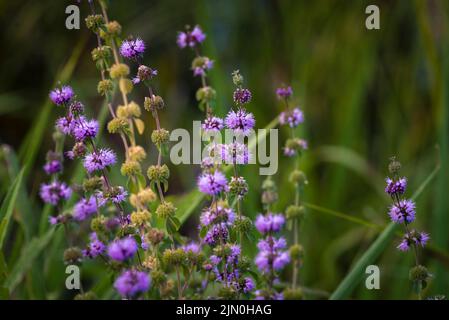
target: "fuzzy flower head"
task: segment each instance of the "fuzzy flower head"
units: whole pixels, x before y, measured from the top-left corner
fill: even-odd
[[[95,197],[96,196],[92,196],[88,199],[84,198],[82,199],[75,204],[73,211],[73,216],[75,220],[79,221],[83,221],[97,212],[97,201]]]
[[[112,150],[108,149],[100,149],[91,153],[86,155],[83,163],[86,170],[90,173],[98,170],[102,170],[109,166],[113,165],[116,161],[116,155]]]
[[[203,124],[202,125],[202,129],[203,129],[205,133],[214,133],[218,132],[224,128],[223,120],[220,118],[213,116],[209,116],[209,117],[205,119]]]
[[[66,104],[73,98],[74,94],[74,93],[73,89],[69,86],[63,86],[60,88],[56,88],[51,91],[49,95],[50,98],[52,102],[58,106],[60,106]]]
[[[263,234],[274,232],[279,232],[284,224],[285,223],[285,219],[283,215],[279,214],[274,214],[270,213],[266,215],[260,215],[256,218],[255,225],[258,231]]]
[[[232,225],[235,220],[235,212],[230,208],[226,208],[219,205],[212,205],[212,206],[203,211],[200,217],[200,222],[202,226],[207,226],[219,223],[225,223],[228,225]]]
[[[42,184],[40,188],[40,195],[43,201],[47,203],[51,204],[55,206],[61,201],[66,200],[71,196],[72,192],[71,188],[66,185],[64,182],[54,181],[48,184]]]
[[[199,57],[194,60],[194,62],[192,68],[194,76],[205,76],[207,71],[213,68],[214,63],[215,62],[207,57]]]
[[[56,160],[51,160],[46,163],[43,167],[43,168],[46,173],[46,174],[50,175],[61,172],[62,170],[62,165],[61,161],[54,159]]]
[[[122,239],[116,240],[109,245],[108,250],[108,254],[111,259],[118,261],[124,261],[134,256],[135,253],[137,252],[138,248],[136,241],[131,237],[127,237]]]
[[[390,209],[389,214],[390,217],[393,222],[398,223],[408,223],[406,224],[413,222],[415,219],[415,204],[413,201],[409,200],[402,200],[397,204],[393,204]]]
[[[302,111],[298,108],[294,108],[293,110],[289,111],[285,111],[280,114],[279,118],[279,122],[282,126],[287,124],[292,128],[296,128],[299,124],[304,122],[304,116]]]
[[[222,223],[214,225],[208,230],[204,238],[204,242],[211,246],[214,246],[218,244],[222,241],[226,242],[228,240],[229,234],[228,228],[226,224],[227,223]]]
[[[94,258],[98,256],[104,252],[106,248],[105,244],[101,241],[98,238],[97,234],[95,232],[90,234],[90,242],[88,246],[84,251],[83,249],[83,256],[89,258]]]
[[[245,104],[250,102],[252,98],[252,95],[250,90],[245,88],[238,88],[234,91],[233,96],[233,98],[235,103],[240,105]]]
[[[79,141],[83,141],[87,139],[91,139],[95,137],[98,133],[99,125],[97,121],[93,119],[91,120],[87,120],[83,117],[81,117],[77,120],[73,130],[73,134],[76,140]]]
[[[67,116],[63,117],[62,117],[56,120],[56,128],[62,133],[66,135],[71,135],[77,123],[75,119],[74,119],[72,115]]]
[[[114,287],[122,297],[131,298],[141,293],[148,291],[151,283],[149,275],[147,273],[134,270],[126,270],[118,277],[114,283]]]
[[[400,195],[404,193],[406,189],[407,185],[407,178],[403,177],[396,180],[392,180],[394,179],[388,178],[386,180],[386,185],[387,183],[385,190],[386,193],[392,196],[396,194]]]
[[[287,87],[280,87],[276,89],[276,95],[277,95],[279,99],[286,99],[290,97],[293,93],[293,91],[291,87],[289,86],[285,86]]]
[[[201,192],[213,196],[217,195],[221,192],[227,191],[228,189],[226,177],[221,171],[216,171],[212,173],[204,173],[199,177],[198,182],[198,187]]]
[[[144,52],[146,47],[144,42],[142,39],[138,38],[134,40],[124,40],[121,45],[120,48],[120,54],[124,57],[128,59],[135,59],[142,56]]]
[[[236,134],[249,135],[250,131],[254,128],[255,124],[255,119],[252,113],[247,112],[245,109],[240,109],[237,111],[231,110],[226,117],[225,122],[227,128],[233,130]]]
[[[143,82],[147,80],[151,80],[152,79],[158,75],[158,71],[149,67],[144,65],[140,65],[138,68],[137,75],[132,80],[133,84],[137,84],[141,82]]]
[[[206,36],[198,25],[193,28],[193,30],[188,30],[184,32],[179,32],[177,38],[177,43],[180,48],[183,48],[188,47],[192,48],[201,43],[205,40]]]
[[[406,233],[400,243],[397,247],[400,251],[407,251],[412,247],[410,246],[415,245],[423,247],[426,245],[430,238],[429,234],[428,234],[424,232],[418,232],[415,230],[413,230],[408,233]]]

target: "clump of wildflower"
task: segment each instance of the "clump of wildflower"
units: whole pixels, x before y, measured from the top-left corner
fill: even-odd
[[[182,48],[188,47],[192,48],[200,44],[205,40],[206,36],[203,32],[199,26],[195,26],[191,31],[188,27],[185,32],[178,32],[177,43],[180,48]]]
[[[252,113],[248,113],[245,109],[240,109],[236,111],[231,110],[226,117],[225,122],[227,128],[233,130],[237,134],[248,135],[255,125],[255,121],[254,117]]]
[[[124,40],[121,45],[120,48],[120,54],[124,57],[130,59],[135,59],[142,56],[145,50],[146,46],[143,40],[139,38],[132,40]]]
[[[126,270],[116,279],[114,283],[114,287],[122,297],[127,298],[132,298],[144,292],[148,291],[151,283],[149,275],[147,273],[135,270]]]
[[[51,91],[49,95],[49,96],[53,103],[59,106],[67,104],[73,98],[74,94],[74,93],[73,89],[69,86],[63,86],[60,88],[56,88]]]
[[[116,161],[116,155],[112,150],[108,149],[100,149],[98,150],[86,155],[83,163],[86,170],[90,173],[95,171],[102,170],[109,166],[113,165]]]
[[[116,240],[111,243],[108,248],[108,254],[111,259],[122,262],[128,259],[132,258],[138,249],[137,242],[131,237],[124,237],[126,238]]]
[[[227,191],[228,189],[227,181],[225,176],[221,171],[216,170],[215,172],[211,173],[204,173],[199,177],[198,182],[198,187],[201,192],[212,196],[217,195],[222,192]]]
[[[240,105],[245,104],[250,102],[252,98],[252,95],[249,89],[243,88],[238,88],[234,91],[233,96],[233,98],[235,103]]]
[[[55,206],[59,204],[62,201],[66,200],[70,197],[72,193],[72,189],[63,182],[54,181],[48,184],[42,184],[40,188],[40,195],[43,201],[47,203],[51,204]]]
[[[83,250],[83,256],[89,258],[94,258],[105,252],[106,248],[105,244],[101,241],[99,239],[97,233],[93,232],[90,236],[90,242],[86,249]]]

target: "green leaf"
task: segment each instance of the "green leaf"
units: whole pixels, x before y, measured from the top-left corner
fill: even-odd
[[[29,269],[32,267],[35,261],[47,246],[52,238],[55,230],[55,228],[51,228],[44,236],[37,238],[33,238],[23,249],[21,255],[6,280],[6,287],[12,292],[20,282]]]
[[[12,184],[0,209],[0,220],[1,218],[0,227],[0,250],[2,250],[8,227],[13,211],[17,197],[19,189],[21,185],[22,180],[25,168],[23,168],[17,177]]]

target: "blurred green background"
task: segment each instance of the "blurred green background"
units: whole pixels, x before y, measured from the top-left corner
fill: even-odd
[[[191,75],[190,64],[193,53],[176,47],[176,33],[187,24],[200,24],[208,36],[202,52],[215,60],[215,67],[210,73],[210,82],[218,92],[217,114],[224,116],[231,105],[233,88],[230,73],[239,68],[254,95],[248,109],[255,114],[258,128],[263,128],[282,111],[273,91],[282,83],[293,85],[295,101],[304,109],[306,120],[298,132],[308,140],[310,149],[300,163],[310,180],[304,198],[309,208],[299,236],[306,252],[300,275],[302,286],[331,293],[379,234],[379,228],[361,223],[360,219],[382,227],[388,223],[387,209],[390,200],[382,193],[389,157],[396,155],[403,164],[402,174],[409,178],[409,197],[437,167],[442,166],[417,199],[417,227],[431,233],[431,249],[423,252],[422,260],[435,275],[427,294],[449,294],[449,242],[448,159],[449,118],[448,1],[415,0],[375,1],[224,0],[218,1],[145,1],[129,0],[110,2],[109,17],[122,23],[123,33],[142,37],[149,44],[144,61],[159,71],[157,87],[168,108],[161,113],[162,126],[169,129],[183,127],[191,130],[192,120],[203,119],[193,96],[200,82]],[[42,169],[46,152],[52,145],[53,122],[61,113],[47,101],[48,92],[57,82],[70,83],[93,116],[102,111],[102,101],[95,88],[100,76],[89,55],[95,44],[95,39],[82,23],[81,30],[66,30],[64,8],[75,1],[17,1],[0,1],[0,141],[2,145],[0,174],[2,198],[21,166],[27,164],[25,179],[14,213],[16,221],[10,229],[4,254],[13,290],[12,298],[67,298],[72,295],[63,288],[65,276],[61,255],[66,245],[62,231],[51,232],[45,224],[50,208],[43,208],[37,194],[40,183],[46,179]],[[412,255],[397,252],[397,237],[386,249],[376,263],[381,268],[381,290],[366,290],[362,281],[349,296],[356,299],[412,298],[408,271],[413,262]],[[170,194],[179,195],[193,190],[199,166],[175,166],[171,165]],[[279,185],[280,200],[275,209],[281,211],[293,201],[293,189],[287,178],[294,165],[293,161],[280,156],[279,172],[274,178]],[[249,179],[251,193],[244,203],[244,213],[253,218],[260,210],[260,178],[257,166],[248,166],[242,174]],[[93,287],[103,297],[109,297],[108,282],[99,264],[90,263],[83,274],[85,287]],[[380,7],[381,29],[368,31],[365,27],[365,9],[371,3]],[[182,229],[184,234],[195,236],[199,207]],[[117,150],[122,150],[117,137],[106,135],[102,141]],[[69,165],[65,174],[73,182],[77,181],[78,166]],[[132,94],[132,99],[142,105],[144,92],[136,89]],[[146,149],[151,146],[148,128],[140,142]],[[82,19],[90,12],[85,0],[80,4]],[[280,137],[284,142],[290,132],[282,128]],[[147,126],[152,127],[150,116],[146,115]],[[155,152],[151,152],[150,162],[154,160]],[[337,211],[326,211],[315,206]]]

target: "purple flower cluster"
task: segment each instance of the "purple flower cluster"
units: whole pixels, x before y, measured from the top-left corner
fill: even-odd
[[[198,65],[193,68],[193,72],[194,76],[205,76],[207,71],[213,68],[213,60],[210,59],[206,57],[203,57],[200,65]]]
[[[258,231],[262,234],[274,233],[279,232],[282,228],[285,222],[285,217],[281,214],[275,214],[269,213],[266,215],[261,215],[261,214],[256,218],[255,225]]]
[[[121,45],[120,48],[120,54],[124,57],[130,59],[135,59],[143,55],[144,52],[146,48],[146,46],[143,40],[139,38],[132,40],[124,40]]]
[[[231,208],[227,208],[217,205],[218,206],[209,207],[203,211],[200,217],[200,221],[203,226],[208,226],[219,223],[225,223],[230,226],[234,223],[235,219],[235,212]]]
[[[50,175],[61,172],[62,170],[62,165],[61,161],[57,160],[50,160],[45,164],[43,168],[46,173],[46,174]]]
[[[405,191],[407,186],[407,179],[403,177],[396,180],[390,179],[392,178],[387,178],[386,180],[387,186],[386,184],[385,192],[391,196],[400,195],[404,194]]]
[[[98,121],[94,120],[95,119],[87,120],[81,116],[77,121],[76,119],[75,124],[72,130],[73,135],[77,141],[83,141],[87,139],[91,139],[95,137],[97,135],[99,127]]]
[[[118,277],[114,283],[114,287],[119,293],[122,297],[126,298],[130,298],[134,297],[139,294],[148,291],[151,283],[150,277],[147,273],[135,270],[126,270]]]
[[[302,111],[298,108],[294,108],[293,110],[290,110],[282,112],[279,117],[279,124],[284,125],[288,124],[291,128],[295,128],[296,127],[300,124],[304,122],[304,116]]]
[[[179,32],[177,38],[177,43],[180,48],[183,48],[188,47],[192,48],[203,42],[205,40],[206,36],[203,32],[199,26],[195,26],[192,31],[188,30],[184,32]]]
[[[290,257],[288,252],[283,250],[286,248],[286,242],[285,238],[281,237],[278,239],[272,236],[270,236],[265,239],[260,240],[258,244],[259,253],[257,255],[255,259],[255,263],[258,269],[262,272],[268,274],[273,270],[278,271],[282,270],[290,261]]]
[[[237,134],[245,135],[249,135],[250,131],[254,128],[255,124],[255,119],[252,113],[247,112],[245,109],[240,109],[236,111],[232,110],[228,113],[225,119],[225,124],[227,128],[233,130]]]
[[[223,120],[221,118],[213,116],[209,116],[209,117],[205,119],[203,124],[202,125],[202,129],[203,129],[205,133],[214,133],[218,132],[224,128]]]
[[[245,88],[238,88],[234,91],[233,96],[233,98],[235,103],[240,105],[248,103],[251,101],[252,97],[251,91]]]
[[[49,96],[52,102],[57,105],[59,106],[67,104],[73,97],[74,93],[73,89],[69,86],[63,86],[60,88],[56,88],[50,92]]]
[[[83,250],[83,256],[87,258],[94,258],[105,252],[106,248],[105,244],[101,241],[98,238],[97,234],[95,232],[90,234],[90,242],[87,248]]]
[[[86,155],[83,163],[86,170],[90,173],[95,171],[102,170],[109,166],[113,165],[116,161],[116,155],[112,150],[108,149],[100,149],[98,150]]]
[[[95,197],[96,196],[92,196],[88,199],[84,198],[82,199],[77,202],[74,207],[73,212],[73,216],[75,220],[80,221],[86,220],[88,218],[97,212],[97,201]]]
[[[208,172],[203,173],[198,179],[198,187],[201,192],[209,195],[214,196],[218,195],[219,193],[227,191],[228,189],[227,181],[225,175],[217,170],[212,173]]]
[[[415,219],[415,209],[416,207],[414,202],[410,200],[401,200],[397,203],[394,203],[390,208],[389,215],[392,221],[396,223],[405,223],[407,224],[413,222]]]
[[[43,201],[47,203],[51,204],[55,206],[59,204],[61,201],[66,200],[71,196],[72,192],[71,188],[67,186],[64,182],[54,181],[48,184],[42,184],[40,188],[40,195]]]
[[[120,239],[116,240],[111,243],[108,248],[108,254],[111,259],[118,261],[124,261],[133,257],[136,252],[137,252],[138,248],[137,242],[131,237],[127,237]]]
[[[276,89],[276,95],[277,95],[279,99],[286,99],[290,97],[293,93],[293,91],[291,87],[289,86],[285,86],[287,87],[281,87]]]
[[[398,246],[396,247],[401,251],[408,251],[412,245],[418,245],[422,247],[424,247],[430,238],[429,234],[428,234],[424,232],[418,232],[414,230],[413,230],[408,233],[405,234],[402,240]]]

